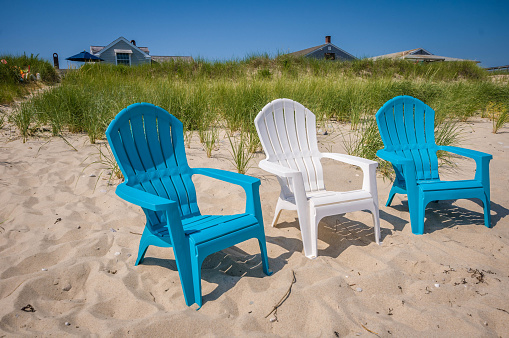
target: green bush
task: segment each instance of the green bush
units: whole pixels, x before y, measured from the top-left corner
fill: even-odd
[[[59,79],[55,69],[51,66],[49,62],[41,59],[36,55],[31,54],[29,58],[25,54],[21,56],[0,55],[0,103],[10,103],[16,99],[28,94],[30,89],[35,85],[36,74],[39,73],[43,82],[50,85],[56,83]],[[22,76],[28,72],[30,66],[30,72],[26,76]]]

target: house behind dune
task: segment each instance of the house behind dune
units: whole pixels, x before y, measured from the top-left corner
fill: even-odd
[[[148,47],[137,47],[135,40],[129,41],[123,37],[120,37],[112,42],[106,46],[90,46],[90,53],[104,60],[103,62],[118,65],[132,66],[150,63],[156,63],[179,60],[183,61],[192,62],[193,60],[191,56],[150,56]]]
[[[298,57],[302,57],[301,56],[310,58],[321,59],[333,60],[346,61],[356,60],[357,58],[351,54],[338,47],[331,43],[331,36],[325,36],[325,44],[290,53],[286,55]]]
[[[374,60],[385,59],[402,59],[414,61],[419,62],[426,62],[449,61],[469,61],[478,63],[481,61],[470,60],[450,57],[442,56],[435,55],[428,51],[422,48],[418,48],[414,49],[408,50],[405,51],[387,54],[373,57],[368,59]]]

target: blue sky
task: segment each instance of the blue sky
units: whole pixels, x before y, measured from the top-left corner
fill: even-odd
[[[58,0],[46,1],[0,0],[0,54],[38,54],[42,58],[51,60],[54,52],[59,53],[61,69],[68,67],[64,59],[94,45],[106,45],[121,36],[129,40],[135,39],[138,46],[148,47],[151,55],[189,55],[210,60],[223,60],[263,53],[273,55],[300,50],[324,43],[326,35],[331,35],[333,44],[358,57],[373,56],[421,47],[436,55],[479,60],[484,67],[509,65],[509,1],[433,1],[373,1],[369,0],[351,1],[264,1],[219,1],[130,1],[93,0],[63,1]]]

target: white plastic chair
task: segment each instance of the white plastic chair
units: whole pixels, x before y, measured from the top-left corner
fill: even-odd
[[[372,214],[374,225],[376,243],[379,244],[380,230],[378,198],[376,180],[376,174],[377,162],[349,155],[336,153],[321,153],[318,148],[316,133],[316,118],[312,112],[299,103],[288,99],[276,99],[265,106],[255,119],[255,124],[259,137],[267,158],[258,164],[261,168],[277,176],[281,188],[281,192],[277,202],[272,226],[275,226],[282,210],[297,210],[305,256],[312,259],[317,257],[317,243],[318,223],[323,217],[368,209]],[[362,189],[358,190],[342,192],[326,191],[324,183],[322,166],[320,162],[320,158],[328,158],[360,167],[363,172],[363,180]]]

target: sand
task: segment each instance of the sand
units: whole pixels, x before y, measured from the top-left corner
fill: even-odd
[[[383,245],[375,245],[370,213],[356,212],[322,219],[319,228],[319,258],[311,261],[304,256],[296,212],[283,211],[277,227],[270,227],[279,190],[276,178],[256,167],[264,155],[258,153],[248,174],[262,179],[261,194],[270,267],[275,273],[269,277],[262,273],[258,243],[253,239],[212,255],[205,260],[202,271],[203,307],[198,311],[185,305],[172,249],[149,247],[144,264],[136,267],[134,263],[145,218],[140,208],[123,201],[115,195],[115,183],[108,185],[107,171],[99,165],[86,165],[97,159],[98,149],[83,135],[65,135],[76,151],[59,137],[33,137],[24,145],[9,124],[0,131],[0,335],[60,336],[67,335],[122,336],[247,336],[310,336],[339,337],[359,336],[402,337],[509,337],[509,155],[509,127],[504,127],[497,136],[490,132],[491,123],[485,119],[462,124],[466,136],[463,146],[493,154],[491,165],[492,229],[484,227],[481,202],[473,200],[441,201],[426,210],[425,235],[417,236],[411,233],[406,196],[396,195],[392,208],[384,206],[391,182],[378,176],[378,184]],[[244,193],[239,187],[204,177],[195,177],[201,213],[222,214],[241,212],[244,206]],[[327,188],[347,191],[361,186],[362,172],[354,167],[328,161],[323,161]],[[187,152],[190,166],[234,170],[229,160],[228,142],[225,138],[209,160],[195,136]],[[474,162],[457,158],[458,170],[442,173],[445,178],[465,178],[474,176]],[[322,149],[331,144],[335,152],[344,152],[341,140],[333,135],[319,137]],[[293,273],[296,277],[290,294],[276,312],[267,316],[292,285]]]

